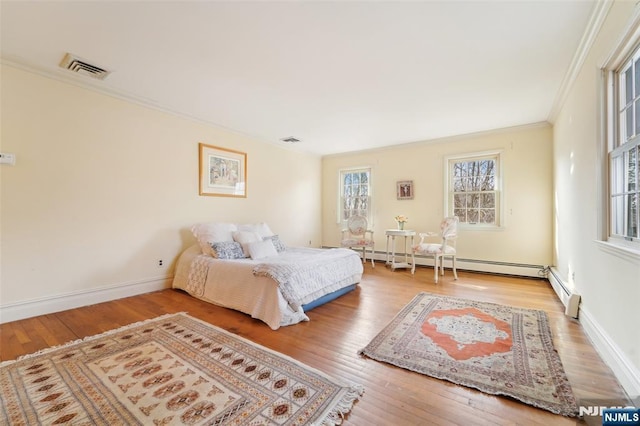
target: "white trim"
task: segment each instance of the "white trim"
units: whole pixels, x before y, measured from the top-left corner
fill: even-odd
[[[609,366],[620,383],[629,396],[640,395],[640,372],[620,349],[604,330],[595,320],[588,310],[580,308],[580,322],[595,348],[607,366]]]
[[[598,0],[594,6],[587,25],[572,60],[554,100],[552,107],[548,116],[548,121],[553,124],[558,116],[568,96],[570,91],[578,76],[602,26],[614,1],[610,0]]]
[[[505,151],[502,147],[497,149],[467,153],[464,153],[449,155],[445,157],[445,161],[453,159],[461,159],[482,158],[486,158],[495,156],[500,155]]]
[[[519,276],[533,278],[541,278],[541,274],[544,268],[542,265],[520,264],[504,262],[489,262],[482,260],[456,258],[456,266],[457,270],[463,270],[484,273]],[[416,265],[425,265],[432,262],[427,262],[427,259],[416,258]],[[445,258],[445,268],[450,268],[450,259]]]
[[[612,103],[612,92],[606,88],[611,76],[606,70],[601,69],[599,75],[598,106],[599,112],[596,124],[598,137],[596,165],[595,165],[597,181],[596,192],[596,198],[599,202],[596,210],[597,218],[597,236],[602,240],[607,240],[609,233],[610,223],[609,200],[609,154],[608,141],[613,140],[609,135],[611,131],[610,120],[610,108],[609,107]]]
[[[633,262],[633,263],[640,264],[640,251],[630,247],[626,247],[620,244],[612,243],[613,242],[595,240],[597,247],[601,250],[616,257]]]
[[[617,93],[617,83],[614,78],[617,71],[626,61],[640,39],[640,1],[635,6],[629,20],[611,49],[603,60],[599,61],[600,65],[599,106],[600,113],[597,125],[599,129],[598,133],[600,138],[596,169],[602,181],[597,190],[600,201],[597,212],[598,218],[598,236],[602,241],[596,241],[597,245],[601,250],[617,257],[636,262],[640,259],[639,243],[635,242],[628,242],[617,236],[611,236],[612,220],[611,182],[612,178],[611,163],[611,154],[624,148],[618,146],[618,110],[614,111],[619,93]]]
[[[120,91],[112,87],[105,86],[104,81],[89,79],[70,73],[58,71],[53,71],[49,69],[22,62],[21,58],[11,57],[0,57],[0,64],[14,68],[74,86],[137,105],[155,110],[198,123],[219,128],[234,134],[256,139],[256,136],[239,130],[230,128],[213,121],[164,106],[151,99],[134,95]],[[299,149],[295,148],[295,144],[288,144],[268,139],[260,139],[260,141],[273,145],[285,150],[299,152]],[[322,155],[306,151],[307,154],[318,157]]]
[[[466,133],[446,136],[430,139],[372,148],[364,149],[357,151],[358,154],[382,153],[400,148],[408,148],[434,144],[444,144],[487,136],[503,134],[542,128],[551,128],[552,126],[549,122],[544,121],[520,125]],[[325,154],[321,158],[327,158],[342,157],[346,153]]]
[[[545,278],[543,273],[544,269],[543,265],[521,264],[505,262],[491,262],[483,260],[458,258],[456,260],[456,269],[459,271],[463,270],[475,272],[517,276],[535,278]],[[415,256],[415,261],[417,266],[428,266],[433,267],[433,259],[428,257]],[[450,258],[445,258],[444,263],[445,269],[451,268],[451,262]],[[386,252],[381,257],[376,256],[376,260],[385,260]],[[405,254],[396,252],[396,256],[401,257]]]
[[[494,232],[501,232],[506,230],[506,226],[503,224],[499,225],[483,224],[478,223],[474,224],[466,223],[459,223],[458,229],[463,229],[466,231],[480,231],[487,232],[485,231]]]
[[[480,224],[482,223],[470,224],[462,221],[458,225],[460,229],[491,231],[504,230],[505,210],[504,174],[503,163],[504,149],[498,147],[498,149],[468,153],[464,153],[449,155],[444,157],[444,180],[444,190],[443,210],[446,216],[452,216],[454,213],[449,211],[451,177],[450,162],[453,160],[466,160],[473,161],[473,159],[496,158],[496,200],[498,204],[496,208],[496,224]]]
[[[338,168],[338,192],[336,222],[339,225],[343,225],[347,222],[342,219],[343,197],[343,186],[342,177],[343,173],[349,173],[355,171],[369,171],[369,187],[368,191],[369,201],[369,209],[367,217],[368,225],[369,229],[373,229],[375,225],[374,223],[373,196],[373,166],[369,165],[369,166]]]
[[[35,299],[0,305],[0,324],[32,317],[95,304],[165,289],[171,287],[173,276],[162,276],[118,284],[102,288],[72,292]]]
[[[524,277],[546,279],[546,275],[544,274],[545,266],[541,265],[512,263],[506,262],[493,262],[484,260],[457,258],[456,263],[457,270],[461,270],[474,272],[518,276]],[[418,255],[414,257],[417,266],[426,266],[433,267],[433,258]],[[375,251],[373,256],[376,261],[384,263],[387,259],[386,251]],[[451,269],[451,261],[447,258],[445,261],[445,269]],[[395,255],[399,258],[404,256],[405,252],[396,252]],[[336,248],[331,246],[324,246],[321,248]]]
[[[640,37],[640,3],[636,3],[635,7],[629,21],[620,35],[618,39],[614,44],[615,48],[611,50],[606,58],[599,62],[603,65],[599,68],[610,70],[617,69],[624,61],[630,52],[634,44]]]

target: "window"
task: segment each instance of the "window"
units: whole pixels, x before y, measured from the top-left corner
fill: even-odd
[[[359,168],[357,169],[348,169],[340,171],[340,188],[339,213],[339,222],[343,222],[353,215],[362,215],[371,223],[371,168]]]
[[[640,246],[640,210],[639,206],[640,200],[640,45],[636,44],[631,53],[618,68],[609,71],[609,80],[611,89],[609,119],[609,199],[610,222],[609,230],[610,240],[629,243]]]
[[[500,226],[500,156],[499,152],[473,154],[462,157],[447,157],[447,171],[448,175],[446,192],[447,198],[445,211],[450,215],[458,216],[460,222],[472,225]]]

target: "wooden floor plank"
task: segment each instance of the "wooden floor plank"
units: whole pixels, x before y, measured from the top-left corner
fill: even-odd
[[[0,325],[0,360],[8,360],[52,346],[58,345],[168,313],[183,312],[227,330],[335,376],[362,384],[366,391],[345,421],[344,425],[447,425],[454,424],[495,425],[575,425],[577,420],[555,415],[508,398],[490,395],[395,367],[360,356],[358,352],[420,291],[528,308],[544,310],[548,315],[555,346],[559,353],[576,398],[626,399],[626,395],[609,368],[603,363],[584,332],[579,322],[564,315],[564,310],[547,281],[541,280],[461,272],[457,281],[447,272],[437,285],[433,283],[433,269],[418,268],[414,276],[407,270],[391,271],[379,262],[375,268],[365,264],[365,276],[356,290],[332,302],[308,312],[311,321],[274,330],[247,315],[200,301],[180,291],[166,290],[4,324]]]

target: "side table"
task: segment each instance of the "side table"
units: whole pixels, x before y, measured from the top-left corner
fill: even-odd
[[[415,260],[412,248],[416,231],[408,230],[389,229],[385,231],[386,239],[386,264],[391,266],[392,271],[399,268],[412,268]],[[396,262],[395,247],[395,240],[397,236],[404,237],[404,262]],[[407,238],[410,238],[411,262],[409,262],[409,254],[407,250]],[[389,249],[390,241],[391,239],[391,256]]]

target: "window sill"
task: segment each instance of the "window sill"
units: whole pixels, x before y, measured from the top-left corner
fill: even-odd
[[[640,251],[630,247],[626,247],[621,245],[612,243],[607,241],[602,241],[596,240],[595,242],[598,247],[603,251],[607,253],[626,260],[636,263],[640,264]]]
[[[504,226],[495,225],[477,224],[461,223],[458,225],[459,229],[478,231],[504,231]]]

